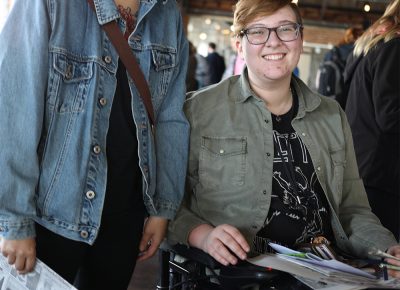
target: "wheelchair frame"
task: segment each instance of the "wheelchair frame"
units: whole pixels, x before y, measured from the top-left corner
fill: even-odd
[[[160,274],[157,289],[164,290],[189,290],[200,289],[204,290],[225,289],[229,290],[250,289],[255,289],[266,290],[270,289],[279,290],[300,289],[294,277],[287,273],[276,270],[268,269],[251,264],[245,261],[240,262],[236,265],[225,266],[219,263],[209,255],[198,249],[189,247],[182,245],[176,245],[172,246],[164,242],[160,248],[159,252]],[[282,281],[289,281],[284,283],[282,287]],[[291,283],[289,288],[288,282]]]

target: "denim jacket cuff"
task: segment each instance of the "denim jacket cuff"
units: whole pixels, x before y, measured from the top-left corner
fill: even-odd
[[[35,223],[33,220],[29,219],[20,219],[12,222],[6,221],[0,221],[0,236],[1,236],[7,239],[11,240],[23,239],[36,236],[35,227]]]

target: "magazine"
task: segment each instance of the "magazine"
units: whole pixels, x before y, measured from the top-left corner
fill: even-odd
[[[9,265],[7,260],[4,256],[0,254],[0,290],[66,290],[77,289],[70,284],[45,264],[38,259],[36,260],[36,264],[32,272],[25,274],[18,274],[18,273],[14,266]]]

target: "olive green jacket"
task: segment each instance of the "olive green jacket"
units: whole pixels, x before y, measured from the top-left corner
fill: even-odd
[[[230,224],[238,228],[246,238],[250,246],[255,235],[262,227],[269,210],[271,199],[273,168],[273,132],[271,116],[264,103],[250,88],[246,69],[241,76],[233,76],[217,84],[196,92],[190,93],[185,104],[185,112],[191,126],[189,159],[185,198],[174,221],[170,223],[168,237],[171,242],[187,243],[189,232],[200,224],[206,223],[215,226],[222,224]],[[306,146],[312,159],[320,183],[329,202],[331,211],[331,222],[337,246],[344,251],[362,257],[367,255],[368,248],[374,246],[384,250],[397,243],[391,232],[382,227],[376,216],[372,214],[363,185],[358,172],[351,133],[346,117],[339,104],[312,91],[299,79],[293,76],[292,85],[299,97],[299,107],[297,115],[292,121],[292,125]]]

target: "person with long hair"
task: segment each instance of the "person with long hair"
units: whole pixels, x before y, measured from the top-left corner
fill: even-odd
[[[346,67],[346,77],[351,80],[346,108],[346,112],[353,135],[355,151],[360,174],[363,180],[372,210],[380,219],[383,224],[394,233],[398,241],[400,237],[400,78],[400,0],[393,0],[387,7],[384,13],[356,42],[352,60]]]

